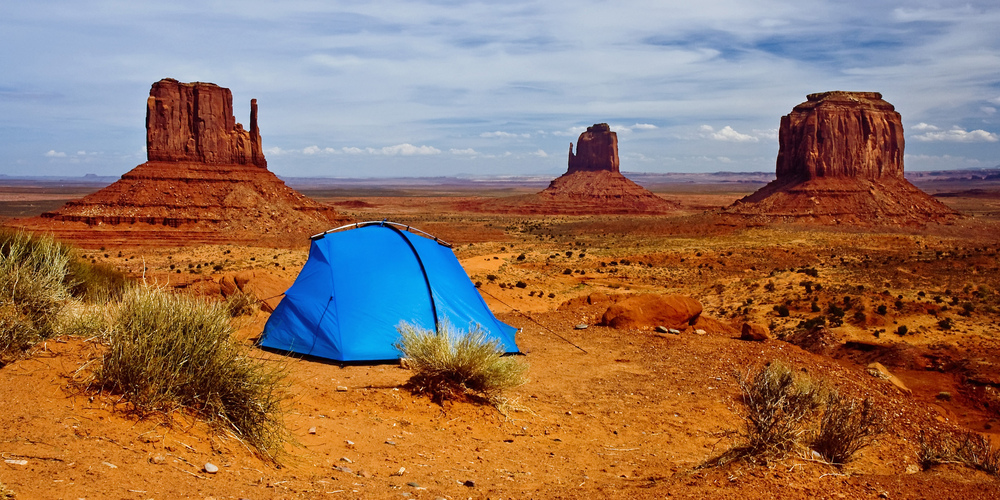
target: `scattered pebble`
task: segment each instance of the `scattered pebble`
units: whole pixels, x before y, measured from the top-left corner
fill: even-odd
[[[336,470],[349,474],[353,474],[353,472],[350,468],[346,467],[338,466],[333,466],[333,469]]]
[[[347,457],[341,457],[339,460],[346,463],[354,463]]]
[[[213,474],[217,473],[219,470],[218,466],[215,465],[211,463],[206,463],[204,466],[204,470],[206,473]]]
[[[583,329],[587,329],[589,325],[587,324],[579,324],[575,326],[575,329],[581,330]]]
[[[365,470],[360,470],[362,471],[359,471],[358,475],[365,478],[370,478],[373,476],[372,475],[369,471]]]
[[[906,466],[905,472],[908,474],[914,474],[920,472],[921,468],[917,465],[915,464],[911,464]]]
[[[6,458],[5,463],[16,465],[27,465],[28,461],[27,460],[15,459],[7,459]]]
[[[671,328],[672,329],[668,329],[667,333],[674,334],[674,335],[678,335],[682,332],[680,330]]]
[[[655,328],[656,331],[662,333],[668,333],[668,328],[664,326],[660,325]]]
[[[308,431],[309,434],[316,434],[317,430],[316,427],[310,427]]]
[[[347,392],[349,389],[345,386],[337,386],[337,389],[335,389],[339,392]]]
[[[162,455],[159,454],[152,456],[149,460],[150,463],[156,464],[158,465],[163,464],[166,462],[166,458]]]
[[[116,469],[118,467],[115,465],[110,463],[105,461],[106,462],[101,462],[105,465],[110,468]]]
[[[946,391],[942,391],[937,394],[936,399],[944,401],[949,401],[953,398],[952,397],[951,393]]]
[[[404,475],[405,471],[405,467],[399,467],[401,468],[397,471],[391,474],[391,476],[400,476]]]
[[[386,440],[385,443],[386,444],[394,446],[398,444],[391,440]]]
[[[475,487],[475,482],[472,480],[467,480],[462,483],[462,484],[467,487],[471,487],[469,488]]]
[[[407,485],[416,488],[420,488],[420,485],[416,482],[411,482],[413,481],[409,482],[408,481]]]
[[[353,441],[349,440],[345,440],[345,445],[350,448],[352,448],[355,444]]]
[[[696,329],[694,332],[695,334],[700,335],[705,335],[707,332],[703,329]]]

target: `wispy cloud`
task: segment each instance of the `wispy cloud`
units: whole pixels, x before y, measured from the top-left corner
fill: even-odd
[[[492,131],[490,132],[484,132],[480,134],[480,137],[487,138],[528,138],[532,136],[527,133],[513,133],[502,131]]]
[[[68,155],[64,152],[58,152],[54,150],[50,150],[44,154],[44,156],[52,158],[63,158],[67,156]]]
[[[967,131],[957,126],[947,130],[927,129],[930,130],[936,130],[913,136],[915,140],[927,142],[934,142],[938,141],[947,142],[969,143],[974,142],[996,142],[1000,141],[998,134],[979,129]]]

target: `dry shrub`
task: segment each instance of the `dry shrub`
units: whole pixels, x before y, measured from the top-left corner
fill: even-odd
[[[848,462],[857,451],[871,444],[874,440],[885,428],[885,414],[877,409],[869,398],[862,400],[841,397],[835,392],[831,392],[826,399],[818,433],[811,443],[811,447],[827,461],[834,464],[842,464]]]
[[[397,328],[401,337],[396,346],[403,354],[414,372],[407,385],[416,393],[429,394],[438,404],[445,400],[472,396],[482,398],[494,406],[500,407],[504,404],[503,391],[526,383],[527,365],[512,357],[505,357],[501,343],[495,339],[488,339],[486,333],[476,325],[466,333],[454,330],[446,321],[442,323],[437,333],[403,322]]]
[[[243,291],[238,289],[226,297],[224,302],[226,309],[231,317],[235,318],[241,316],[253,314],[259,305],[259,300],[252,294]]]
[[[922,467],[926,470],[936,465],[946,463],[955,463],[986,472],[995,476],[1000,474],[1000,449],[995,449],[986,437],[970,430],[956,434],[948,432],[938,433],[920,433],[918,458]]]
[[[770,459],[782,458],[800,442],[806,427],[821,403],[824,389],[810,377],[802,373],[794,373],[788,366],[776,361],[770,363],[753,375],[747,374],[737,379],[742,393],[744,427],[742,436],[745,444],[736,448],[738,456],[766,461]]]
[[[73,296],[89,302],[103,302],[120,300],[132,283],[123,272],[107,264],[95,264],[79,259],[72,259],[68,265],[66,281]]]
[[[138,287],[127,292],[115,313],[109,337],[109,348],[94,376],[98,386],[123,396],[140,415],[182,408],[190,410],[210,423],[230,430],[257,450],[266,458],[276,460],[286,436],[281,417],[281,404],[284,372],[280,368],[251,358],[247,348],[233,340],[229,314],[223,305],[187,297],[149,287]]]

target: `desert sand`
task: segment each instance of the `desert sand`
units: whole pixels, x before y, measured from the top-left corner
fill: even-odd
[[[338,193],[304,192],[352,220],[392,220],[413,225],[455,244],[455,253],[497,316],[520,329],[517,337],[531,382],[511,392],[523,409],[506,415],[466,401],[436,404],[403,388],[410,372],[394,364],[344,365],[256,351],[255,355],[288,369],[286,423],[295,443],[279,467],[263,462],[233,436],[216,435],[181,411],[161,418],[136,419],[116,395],[94,393],[77,384],[102,348],[95,340],[61,336],[37,346],[27,358],[0,368],[0,454],[0,481],[22,498],[658,498],[927,498],[1000,498],[996,477],[951,464],[924,471],[917,464],[919,431],[974,429],[998,443],[998,341],[1000,198],[994,190],[967,192],[968,186],[954,185],[940,200],[967,215],[953,222],[900,229],[782,224],[731,225],[701,214],[706,207],[724,207],[755,188],[657,188],[657,194],[680,203],[679,212],[667,215],[508,215],[463,211],[463,203],[482,194],[474,190]],[[890,417],[888,431],[844,466],[833,466],[803,455],[766,466],[735,463],[719,468],[698,468],[733,444],[740,426],[737,376],[775,359],[825,379],[844,394],[871,398]],[[84,258],[112,264],[137,278],[218,299],[222,279],[251,271],[262,299],[276,300],[307,258],[307,239],[283,245],[219,244],[179,245],[103,243],[83,239]],[[648,328],[620,330],[596,325],[614,296],[644,293],[692,296],[705,307],[699,322],[676,335]],[[828,313],[831,302],[845,309],[843,324],[806,337],[799,323]],[[865,371],[870,361],[881,361],[913,392],[907,393]],[[250,346],[268,317],[263,309],[241,323],[240,338]],[[761,342],[739,340],[739,327],[746,321],[769,327],[772,339]],[[204,472],[206,462],[220,467],[216,474]],[[952,318],[950,330],[937,326],[943,318]]]

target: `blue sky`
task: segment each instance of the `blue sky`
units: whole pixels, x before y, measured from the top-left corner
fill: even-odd
[[[878,91],[901,112],[906,135],[906,170],[995,167],[1000,161],[1000,5],[995,0],[966,2],[890,1],[592,1],[330,0],[169,2],[60,0],[0,1],[0,175],[120,175],[145,160],[144,104],[151,84],[162,78],[211,82],[232,89],[237,120],[248,126],[250,98],[259,99],[261,133],[270,169],[283,176],[364,177],[458,175],[557,175],[565,171],[568,146],[586,126],[605,121],[618,131],[622,170],[640,172],[774,171],[779,120],[810,93],[832,90]]]

